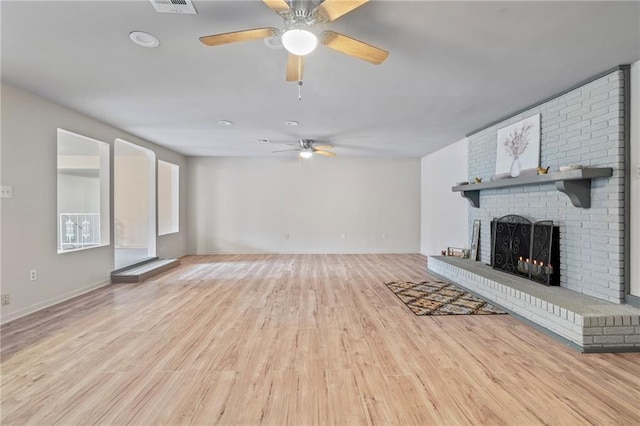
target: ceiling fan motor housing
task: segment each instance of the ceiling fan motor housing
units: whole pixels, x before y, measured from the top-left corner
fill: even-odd
[[[318,21],[318,16],[315,12],[309,11],[305,9],[299,9],[293,10],[292,8],[284,17],[284,30],[295,28],[303,28],[308,29],[314,26]]]
[[[311,149],[314,141],[310,139],[300,139],[299,141],[301,148],[307,150]]]

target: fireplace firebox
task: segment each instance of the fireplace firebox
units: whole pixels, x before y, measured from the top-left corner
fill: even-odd
[[[557,286],[560,282],[559,233],[552,221],[543,221],[533,222],[524,217],[516,215],[507,215],[491,221],[491,261],[494,269],[529,279],[535,282],[549,286]]]

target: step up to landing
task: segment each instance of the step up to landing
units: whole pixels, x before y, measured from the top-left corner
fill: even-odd
[[[111,283],[136,283],[141,282],[168,270],[178,266],[181,262],[177,259],[157,259],[142,264],[134,265],[128,268],[112,272],[111,277]]]
[[[430,256],[428,262],[429,271],[447,279],[524,319],[551,335],[556,337],[573,347],[584,352],[605,352],[640,351],[640,309],[629,305],[611,303],[559,287],[549,287],[495,270],[480,262],[452,257]]]

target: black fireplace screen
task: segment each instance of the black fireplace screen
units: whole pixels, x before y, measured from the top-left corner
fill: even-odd
[[[492,221],[492,268],[523,277],[545,285],[559,285],[559,261],[557,228],[555,228],[552,221],[546,221],[532,222],[522,216],[514,215],[507,215]]]

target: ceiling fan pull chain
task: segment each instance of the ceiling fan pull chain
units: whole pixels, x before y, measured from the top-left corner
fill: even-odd
[[[302,99],[302,95],[301,91],[303,83],[302,80],[299,80],[298,83],[298,100],[300,101]]]

